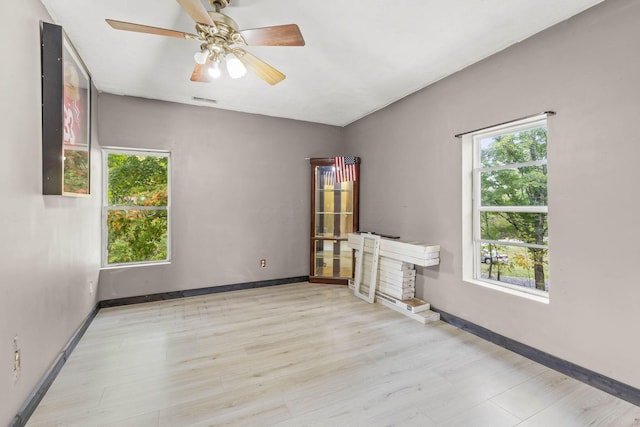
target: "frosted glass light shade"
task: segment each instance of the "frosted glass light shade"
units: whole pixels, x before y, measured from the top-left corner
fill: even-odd
[[[220,65],[218,61],[213,61],[212,65],[209,68],[208,72],[210,76],[211,77],[215,79],[219,78],[221,76],[222,72]]]
[[[236,79],[243,77],[247,71],[245,67],[239,59],[233,54],[228,54],[226,57],[227,70],[231,78]]]
[[[209,51],[205,49],[206,50],[199,51],[194,54],[194,59],[197,63],[201,65],[205,64],[210,53]]]

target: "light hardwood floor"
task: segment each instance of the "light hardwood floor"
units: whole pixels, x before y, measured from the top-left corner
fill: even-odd
[[[32,417],[27,426],[217,426],[221,425],[296,426],[541,426],[640,426],[640,408],[572,379],[440,321],[425,326],[378,304],[370,305],[354,297],[347,287],[303,283],[128,306],[101,310]]]

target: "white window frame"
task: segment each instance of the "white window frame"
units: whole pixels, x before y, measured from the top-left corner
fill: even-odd
[[[102,243],[101,248],[101,269],[107,269],[136,267],[152,265],[163,265],[171,263],[171,217],[171,193],[171,176],[172,160],[170,151],[161,150],[130,148],[110,147],[102,147],[102,192],[101,239]],[[108,234],[107,215],[110,210],[166,210],[167,214],[167,258],[163,260],[108,264]],[[168,197],[166,206],[132,206],[108,205],[108,154],[120,154],[163,157],[168,157],[167,176],[167,185]]]
[[[489,243],[504,246],[517,246],[531,248],[549,249],[548,245],[495,241],[481,238],[480,218],[482,212],[548,213],[548,206],[481,206],[480,173],[530,166],[547,165],[547,159],[523,163],[515,163],[487,168],[480,167],[481,147],[479,141],[488,137],[518,132],[543,126],[548,128],[547,113],[531,117],[472,132],[462,136],[462,153],[463,189],[462,193],[463,219],[462,229],[463,239],[463,280],[466,282],[544,303],[549,303],[549,292],[502,282],[481,277],[481,262],[480,257],[481,245]]]

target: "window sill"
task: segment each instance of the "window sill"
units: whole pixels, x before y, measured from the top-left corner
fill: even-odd
[[[495,284],[488,281],[484,281],[473,279],[464,279],[464,282],[480,286],[511,295],[527,299],[545,304],[549,304],[549,297],[548,293],[534,290],[527,290],[506,285],[500,284]]]
[[[159,262],[138,263],[126,264],[121,264],[105,266],[101,266],[100,270],[107,270],[124,269],[142,267],[158,266],[165,265],[170,265],[172,261],[163,261]]]

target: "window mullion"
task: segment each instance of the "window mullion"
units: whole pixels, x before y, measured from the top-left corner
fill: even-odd
[[[548,245],[533,244],[521,242],[507,241],[494,240],[486,239],[479,239],[478,242],[486,244],[491,244],[501,246],[512,246],[530,248],[541,249],[546,250],[548,249]]]
[[[496,166],[482,168],[478,168],[480,172],[492,172],[504,170],[523,168],[525,167],[542,166],[547,164],[547,159],[538,160],[534,161],[518,163],[512,163]]]
[[[112,210],[167,210],[168,206],[163,205],[157,206],[146,206],[124,205],[110,205],[106,207],[106,209],[111,211]]]
[[[502,212],[525,213],[548,213],[548,206],[481,206],[477,208],[481,212]]]

